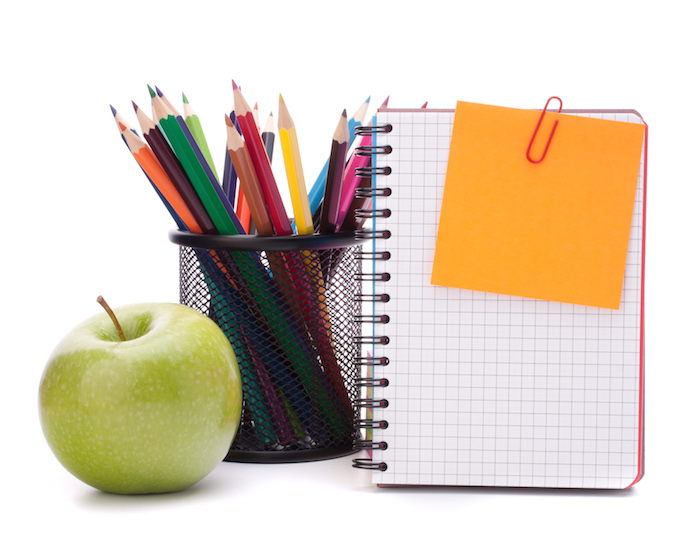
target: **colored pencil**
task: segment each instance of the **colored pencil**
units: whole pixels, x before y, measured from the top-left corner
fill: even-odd
[[[308,196],[312,215],[315,215],[321,203],[325,190],[325,186],[329,164],[329,157],[310,190]],[[350,132],[349,146],[351,146],[356,136],[355,131],[356,127],[361,125],[365,118],[370,101],[369,96],[358,109],[349,121],[349,134]]]
[[[323,365],[336,394],[345,405],[350,402],[341,377],[332,342],[332,330],[326,298],[326,292],[319,259],[310,251],[303,251],[303,258],[314,292],[307,298],[318,302],[306,316],[306,321],[319,351]],[[278,128],[292,200],[295,212],[295,221],[299,235],[311,235],[314,231],[306,190],[295,125],[282,96],[280,95],[278,122]]]
[[[206,251],[194,249],[214,306],[236,308],[219,323],[229,338],[235,337],[244,366],[248,371],[254,398],[247,398],[249,413],[260,441],[269,448],[275,443],[287,443],[303,436],[316,442],[336,436],[349,435],[353,429],[351,401],[341,374],[330,326],[325,287],[322,281],[321,260],[309,251],[270,251],[266,258],[271,270],[264,267],[259,254],[243,251]],[[271,166],[275,137],[272,112],[261,132],[257,118],[257,103],[252,111],[237,86],[233,83],[235,110],[239,124],[234,126],[233,115],[225,116],[227,143],[223,178],[218,176],[197,117],[183,93],[184,116],[180,115],[159,89],[151,90],[153,120],[134,104],[143,133],[141,139],[134,130],[121,136],[181,228],[202,234],[234,235],[245,231],[232,205],[237,181],[239,197],[236,209],[245,204],[260,235],[291,235],[293,231],[280,196]],[[364,113],[348,119],[344,110],[340,122],[348,127],[327,164],[325,188],[326,213],[334,211],[334,201],[339,198],[348,149],[354,139],[351,128]],[[307,234],[313,233],[310,205],[302,172],[304,217],[309,217],[301,229]],[[290,116],[295,150],[291,156],[301,170],[296,131]],[[299,393],[285,385],[298,380]],[[125,122],[118,125],[121,132],[129,130]],[[291,183],[299,184],[296,171]],[[240,309],[235,298],[244,299]]]
[[[127,123],[122,114],[120,114],[111,104],[110,108],[112,112],[115,121],[120,133],[123,140],[126,144],[125,139],[122,135],[121,125],[125,126],[128,129],[132,131],[136,134],[138,133]]]
[[[238,176],[240,187],[244,194],[259,235],[264,236],[273,236],[274,232],[270,218],[266,208],[262,191],[245,143],[241,137],[229,116],[224,115],[227,128],[227,150]]]
[[[293,231],[290,224],[270,164],[268,156],[254,120],[252,112],[236,83],[232,81],[235,109],[236,115],[261,187],[276,235],[291,235]]]
[[[183,221],[178,215],[171,205],[166,199],[146,172],[142,170],[152,187],[179,228],[186,231],[187,227]],[[112,106],[110,106],[113,115],[122,140],[129,150],[129,146],[124,135],[124,130],[130,130],[136,135],[138,135],[136,131],[128,124],[120,113]]]
[[[222,184],[224,190],[232,206],[236,206],[237,180],[237,175],[230,156],[228,152],[224,153],[225,159],[225,167]],[[240,134],[236,120],[234,111],[232,110],[229,115],[230,119]],[[236,209],[237,214],[238,216],[238,209]],[[248,228],[244,229],[248,232]],[[239,218],[241,220],[240,215]]]
[[[276,235],[292,235],[292,230],[284,208],[266,152],[249,106],[235,82],[232,82],[236,115],[261,187]],[[343,408],[335,406],[336,401],[341,402],[340,398],[335,396],[335,390],[328,381],[328,377],[317,368],[311,368],[309,361],[300,357],[292,359],[302,380],[312,375],[326,381],[324,386],[314,390],[316,406],[335,428],[344,429],[346,423],[343,417]],[[287,255],[284,263],[285,269],[279,262],[273,261],[273,273],[280,282],[278,287],[288,304],[294,308],[292,314],[296,322],[302,322],[301,308],[296,302],[296,287],[303,284],[312,289],[312,283],[301,260]],[[283,281],[287,276],[294,277],[293,273],[298,275],[296,281]],[[303,343],[300,337],[298,342]]]
[[[296,302],[296,283],[289,280],[292,276],[288,266],[294,265],[294,260],[288,256],[286,262],[280,253],[269,258],[275,280],[275,286],[287,304],[289,313],[270,308],[264,296],[258,296],[257,300],[263,308],[262,314],[268,318],[268,323],[273,330],[296,373],[307,385],[321,375],[320,369],[312,365],[310,342],[300,328],[294,328],[293,335],[288,336],[282,322],[282,315],[291,316],[290,320],[297,323],[303,322],[301,311]],[[331,385],[327,381],[326,376],[326,383],[314,391],[316,407],[322,414],[325,420],[330,420],[334,426],[344,424],[340,417],[340,410],[335,407]],[[267,158],[266,153],[252,115],[243,98],[235,96],[235,110],[241,130],[250,130],[251,138]],[[257,167],[253,163],[250,151],[249,139],[247,137],[245,144],[252,165],[258,179],[258,185],[263,189]],[[311,418],[307,419],[308,414],[305,408],[297,409],[297,413],[304,424],[311,424]],[[239,145],[235,133],[230,130],[230,122],[227,122],[228,138],[231,137],[233,146]],[[302,267],[297,271],[298,277],[304,277],[299,283],[304,284],[308,281],[305,277],[306,270]],[[242,162],[238,161],[239,182],[241,180]],[[250,206],[250,194],[244,190]],[[262,190],[263,199],[266,193]],[[271,180],[274,184],[274,175]],[[277,228],[272,229],[277,233]]]
[[[251,215],[249,206],[245,196],[241,187],[234,186],[233,190],[237,192],[237,195],[235,203],[236,207],[236,212],[243,227],[247,233],[251,233]],[[241,132],[235,112],[232,110],[229,117],[240,135]],[[230,185],[226,192],[230,195],[232,188]],[[226,156],[231,162],[231,158],[227,150]]]
[[[357,217],[357,212],[371,207],[371,198],[361,197],[355,197],[352,200],[341,227],[341,231],[347,232],[350,231],[355,231],[363,226],[366,219],[362,217]],[[371,187],[371,176],[367,175],[362,176],[358,176],[359,181],[356,189],[361,189],[365,190]]]
[[[346,166],[340,199],[337,223],[337,231],[347,231],[354,230],[355,221],[353,214],[357,208],[361,208],[368,203],[359,198],[355,203],[355,191],[361,184],[363,175],[360,175],[371,165],[371,156],[368,149],[372,144],[373,139],[370,135],[361,136],[357,141],[356,147],[349,159]],[[379,109],[387,107],[389,100],[388,96],[382,104]]]
[[[149,146],[144,141],[125,126],[121,124],[121,132],[133,156],[164,197],[170,204],[191,232],[201,234],[202,230],[173,184]]]
[[[350,137],[346,112],[344,109],[334,133],[330,155],[328,173],[326,179],[325,190],[319,230],[321,234],[328,234],[335,233],[336,229],[338,216],[340,195],[345,168],[349,142]]]
[[[209,148],[200,120],[184,93],[182,93],[184,116],[185,121],[208,163],[216,179],[219,180],[219,177],[215,168]]]
[[[237,175],[228,153],[225,153],[223,170],[221,182],[223,190],[233,208],[235,205],[237,179]]]
[[[279,98],[278,128],[292,204],[294,212],[294,220],[298,235],[310,235],[314,233],[314,228],[305,182],[296,129],[295,125],[281,94]]]
[[[264,128],[261,134],[261,138],[265,147],[269,162],[272,164],[275,136],[272,111],[269,115]]]
[[[204,276],[213,299],[219,300],[244,294],[244,303],[229,301],[229,307],[239,307],[243,310],[238,314],[228,314],[219,324],[230,338],[238,334],[239,326],[235,318],[243,319],[241,323],[245,323],[247,333],[254,337],[256,345],[264,346],[267,340],[258,336],[254,329],[249,329],[249,322],[258,327],[258,319],[264,319],[264,315],[270,314],[273,328],[282,330],[293,328],[288,319],[285,326],[282,315],[287,315],[287,310],[282,310],[273,294],[271,285],[266,282],[269,278],[262,268],[257,268],[257,264],[248,253],[239,253],[236,257],[240,260],[239,265],[225,255],[214,251],[207,252],[196,250],[196,254],[204,271]],[[277,408],[268,410],[262,400],[267,395],[253,394],[254,398],[247,403],[252,411],[257,431],[265,444],[277,439],[271,428],[267,426],[271,419],[278,419]],[[165,189],[161,182],[165,175],[163,168],[156,170],[157,160],[153,153],[140,156],[148,147],[132,132],[128,131],[125,135],[127,147],[135,150],[134,155],[150,175]],[[258,390],[267,384],[263,377],[263,368],[258,366],[260,361],[242,348],[239,357],[241,364],[254,364],[254,371],[260,374],[258,383],[252,376],[257,374],[245,372],[248,378],[244,382],[254,390]],[[190,222],[179,226],[197,233],[201,233],[193,218],[186,216],[184,207],[176,200],[175,192],[166,190],[167,196],[176,204],[181,214]],[[303,398],[303,408],[300,404],[295,410],[301,412],[301,420],[305,423],[313,420],[313,428],[322,427],[312,414],[308,399]],[[225,278],[223,283],[235,285],[238,289],[219,288],[218,283],[221,273]],[[287,437],[287,428],[291,427],[285,415],[285,426],[277,429],[280,437]],[[284,372],[282,376],[282,382],[290,384],[292,377]],[[291,355],[291,348],[296,348],[296,342],[292,341],[284,347]],[[245,312],[253,312],[253,307],[257,307],[254,313],[244,316]],[[121,124],[120,129],[122,133],[126,130],[126,126]],[[272,391],[264,391],[269,396]],[[257,305],[259,299],[261,304]]]
[[[164,102],[167,107],[175,116],[179,116],[180,114],[176,108],[163,93],[157,86],[153,89],[148,84],[148,89],[151,97],[154,98],[155,95],[159,96],[162,101]]]
[[[236,309],[237,311],[224,311],[222,316],[214,319],[233,345],[237,360],[243,375],[244,403],[253,418],[255,431],[260,441],[266,446],[289,439],[286,432],[291,433],[291,426],[275,416],[279,404],[274,390],[267,382],[265,376],[267,372],[263,359],[257,352],[256,346],[265,347],[266,339],[259,334],[257,328],[257,318],[247,301],[252,295],[250,289],[241,284],[241,274],[235,263],[224,254],[212,250],[194,249],[210,293],[211,300],[223,307]],[[230,288],[230,283],[236,287]]]
[[[268,118],[265,126],[261,134],[261,138],[267,154],[269,163],[272,164],[274,146],[275,136],[273,125],[272,111]],[[255,233],[256,227],[251,214],[251,218],[248,231]],[[253,111],[258,129],[260,129],[260,125],[258,124],[257,107],[257,103]]]
[[[174,109],[170,111],[175,117],[176,122],[178,123],[184,136],[198,163],[199,163],[208,179],[210,184],[234,226],[239,233],[246,233],[241,225],[235,212],[215,175],[212,171],[198,144],[182,116]],[[157,95],[163,99],[165,98],[162,92],[157,87]]]
[[[238,191],[237,206],[237,214],[241,223],[244,228],[246,232],[251,232],[251,213],[249,205],[244,193],[240,186]]]
[[[187,175],[210,216],[218,232],[224,235],[235,235],[241,233],[238,229],[215,189],[216,181],[210,180],[191,144],[173,112],[169,110],[160,96],[156,95],[152,97],[153,107],[158,123],[181,163]]]
[[[216,234],[217,231],[208,213],[186,174],[178,159],[169,145],[161,131],[137,104],[133,101],[133,106],[144,137],[164,170],[191,212],[204,234]]]
[[[358,147],[349,159],[345,168],[344,180],[341,189],[337,219],[336,231],[341,231],[346,220],[354,199],[355,192],[361,180],[359,173],[369,166],[371,162],[371,158],[369,154],[360,151],[360,147],[370,147],[372,143],[372,137],[370,135],[361,137],[358,143]]]

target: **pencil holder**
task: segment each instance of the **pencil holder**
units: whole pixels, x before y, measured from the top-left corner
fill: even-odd
[[[360,307],[360,244],[364,243],[350,234],[279,237],[197,235],[173,230],[169,239],[180,246],[180,301],[213,319],[225,333],[234,349],[241,372],[244,397],[241,424],[225,460],[244,462],[298,462],[336,457],[352,453],[354,440],[360,437],[356,425],[357,413],[354,406],[359,391],[355,385],[358,375],[355,363],[361,327],[356,317]]]

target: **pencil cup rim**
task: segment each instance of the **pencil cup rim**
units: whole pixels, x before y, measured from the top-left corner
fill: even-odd
[[[177,245],[203,249],[222,250],[283,251],[333,249],[364,244],[366,239],[360,239],[355,236],[355,232],[349,232],[330,234],[318,234],[303,236],[281,236],[267,237],[252,235],[209,235],[199,234],[178,230],[170,230],[168,240]]]

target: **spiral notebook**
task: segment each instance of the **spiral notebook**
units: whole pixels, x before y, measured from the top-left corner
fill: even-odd
[[[483,135],[455,130],[456,111],[381,109],[364,131],[372,137],[372,188],[363,194],[373,196],[372,225],[363,235],[374,239],[363,258],[373,263],[373,328],[363,363],[367,369],[361,407],[365,413],[365,438],[357,446],[367,451],[354,461],[355,467],[371,469],[373,482],[379,485],[433,485],[618,489],[630,487],[642,477],[644,468],[644,341],[643,272],[647,130],[639,113],[629,110],[573,110],[545,118],[536,153],[548,142],[545,162],[533,165],[524,154],[540,111],[497,110],[490,112],[505,131],[515,130],[504,125],[507,114],[527,125],[516,143],[479,143],[494,148],[489,162],[465,167],[484,154],[478,149],[461,149],[461,145],[475,146]],[[551,168],[574,133],[570,119],[576,117],[601,121],[595,127],[621,128],[627,123],[641,127],[641,141],[623,162],[627,187],[618,201],[608,202],[612,188],[590,199],[599,200],[609,230],[620,231],[608,242],[591,243],[599,255],[591,257],[598,268],[604,260],[600,249],[618,257],[602,273],[612,276],[621,265],[619,284],[592,279],[592,264],[567,280],[569,287],[556,290],[508,290],[505,277],[498,285],[465,287],[469,278],[459,276],[458,253],[476,241],[458,231],[464,214],[479,213],[481,223],[499,224],[493,205],[471,192],[451,188],[458,175],[484,175],[499,162],[498,152],[523,153],[524,160],[514,166],[533,177],[532,167]],[[473,259],[493,259],[480,276],[505,265],[512,274],[515,263],[501,264],[485,253],[485,246],[474,246]],[[570,205],[589,206],[575,193],[565,193]],[[547,128],[559,119],[554,139],[549,139]],[[600,172],[608,181],[624,172]],[[564,259],[553,255],[565,249],[552,248],[549,261]],[[474,225],[474,237],[491,235]],[[561,282],[550,275],[539,283]],[[621,215],[628,203],[628,220]],[[600,151],[582,149],[591,156]],[[451,258],[441,251],[456,252]]]

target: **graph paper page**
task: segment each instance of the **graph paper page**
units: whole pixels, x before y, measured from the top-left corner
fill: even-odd
[[[377,416],[388,421],[388,428],[374,430],[373,440],[387,443],[387,449],[373,451],[373,461],[386,463],[386,471],[374,471],[373,482],[384,485],[444,485],[580,488],[626,488],[640,477],[642,441],[642,247],[644,174],[643,159],[639,176],[620,309],[613,310],[430,285],[454,112],[437,110],[385,110],[378,113],[377,125],[392,124],[392,133],[378,134],[376,144],[393,146],[391,155],[376,155],[376,166],[391,166],[391,176],[375,176],[376,185],[391,188],[391,197],[379,199],[377,207],[391,209],[391,217],[374,221],[375,230],[390,230],[391,238],[375,241],[375,251],[390,251],[390,260],[375,263],[375,271],[391,273],[390,281],[379,287],[391,296],[384,307],[390,322],[376,325],[373,334],[389,336],[389,344],[374,348],[374,356],[388,356],[389,366],[375,368],[375,376],[390,380],[384,394],[390,405]],[[643,122],[635,113],[589,113],[597,117],[628,122]]]

